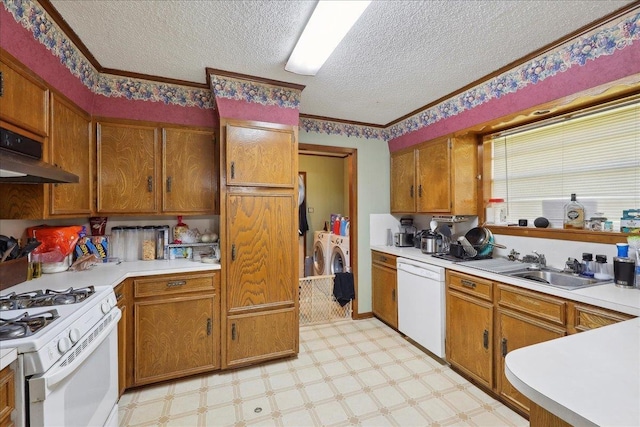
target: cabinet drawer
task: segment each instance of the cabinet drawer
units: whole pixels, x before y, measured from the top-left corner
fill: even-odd
[[[625,314],[589,306],[575,304],[573,307],[573,325],[576,331],[579,332],[597,328],[608,325],[631,319],[633,316]]]
[[[10,421],[11,413],[15,407],[14,378],[14,371],[7,365],[0,373],[0,421],[1,425],[12,425]]]
[[[498,284],[498,305],[502,307],[507,307],[520,312],[560,325],[565,326],[567,317],[566,302],[561,299],[516,288],[506,285]]]
[[[493,287],[491,281],[462,273],[447,271],[447,281],[449,288],[490,301],[492,301],[493,295]]]
[[[386,253],[376,251],[372,251],[372,262],[374,263],[383,265],[396,270],[396,261],[397,257]]]
[[[134,287],[134,295],[136,298],[175,294],[189,292],[215,291],[220,282],[219,273],[207,273],[205,274],[181,275],[173,275],[141,278],[133,279]]]

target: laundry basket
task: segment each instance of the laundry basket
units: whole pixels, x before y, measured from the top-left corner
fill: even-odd
[[[324,275],[320,276],[311,276],[299,279],[300,320],[299,321],[301,326],[306,325],[324,323],[351,318],[351,301],[344,306],[340,306],[333,295],[334,275]]]

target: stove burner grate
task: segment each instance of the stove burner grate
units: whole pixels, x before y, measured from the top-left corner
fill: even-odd
[[[8,310],[25,309],[35,307],[41,307],[61,305],[78,303],[85,300],[95,293],[94,285],[75,289],[71,287],[65,290],[58,291],[48,289],[44,291],[40,290],[18,294],[14,292],[4,296],[0,296],[0,311]]]
[[[59,317],[57,310],[53,309],[48,311],[38,313],[34,315],[30,315],[26,312],[14,318],[8,319],[0,318],[0,341],[8,340],[26,337],[32,335],[52,322]]]

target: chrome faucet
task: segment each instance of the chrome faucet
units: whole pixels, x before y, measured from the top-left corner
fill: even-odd
[[[530,269],[537,270],[541,270],[546,267],[546,259],[544,254],[541,254],[534,250],[535,251],[531,251],[536,255],[526,255],[522,258],[522,262],[531,264]]]
[[[567,261],[565,263],[565,272],[569,272],[573,274],[580,274],[582,270],[582,266],[580,262],[577,259],[569,257]]]

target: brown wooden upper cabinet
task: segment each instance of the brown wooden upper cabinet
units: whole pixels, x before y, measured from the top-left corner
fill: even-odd
[[[459,137],[446,137],[423,143],[415,147],[391,154],[391,213],[426,213],[460,215],[477,215],[477,196],[478,192],[477,171],[477,143],[474,135]]]
[[[97,212],[105,214],[198,214],[215,213],[217,181],[215,161],[215,143],[213,130],[189,128],[162,128],[149,124],[102,120],[97,123]]]
[[[158,166],[158,161],[160,152],[158,131],[157,127],[102,121],[97,123],[97,212],[102,213],[154,213],[158,211],[157,187],[160,183],[160,172]]]
[[[225,127],[226,137],[226,185],[231,186],[276,187],[292,188],[297,185],[297,167],[291,155],[292,149],[296,144],[294,135],[289,129],[279,129],[271,127],[263,127],[253,122],[237,122],[229,121]]]
[[[162,205],[163,213],[171,213],[178,214],[186,212],[195,213],[210,213],[215,211],[216,206],[215,202],[216,198],[217,180],[215,169],[215,143],[213,130],[209,131],[179,128],[164,128],[162,132],[163,148],[163,173],[164,181]]]
[[[37,78],[24,67],[4,55],[0,60],[0,120],[11,124],[44,137],[48,135],[48,111],[49,91],[47,87],[41,80]]]

